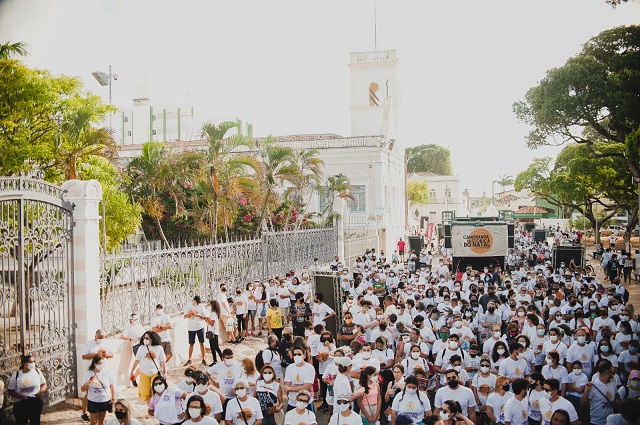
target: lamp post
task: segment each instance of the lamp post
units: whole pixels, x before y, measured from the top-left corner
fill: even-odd
[[[101,71],[96,71],[92,73],[94,77],[99,83],[102,86],[107,86],[108,84],[109,90],[109,104],[113,103],[112,102],[112,80],[118,80],[118,74],[112,74],[112,68],[109,64],[109,70],[108,74]],[[109,127],[112,128],[111,117],[111,113],[109,113]]]

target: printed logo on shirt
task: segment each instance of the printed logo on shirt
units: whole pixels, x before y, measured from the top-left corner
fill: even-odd
[[[540,401],[538,400],[534,400],[532,404],[533,408],[536,409],[540,409]]]
[[[302,379],[300,375],[298,374],[295,379],[297,383],[303,382],[302,381]]]
[[[522,374],[522,371],[518,368],[517,367],[514,373],[514,376],[520,377],[524,376]]]
[[[582,354],[582,356],[581,360],[584,362],[588,361],[588,357],[587,354]]]
[[[246,408],[244,408],[239,412],[237,414],[237,418],[239,419],[248,421],[249,420],[253,417],[253,413],[250,409]]]
[[[406,407],[407,410],[414,410],[415,408],[415,403],[411,402],[407,402]]]
[[[233,371],[229,370],[227,370],[226,375],[227,378],[233,378]]]

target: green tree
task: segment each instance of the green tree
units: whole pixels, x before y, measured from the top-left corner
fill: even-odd
[[[450,150],[441,146],[434,144],[426,144],[408,148],[405,153],[407,160],[407,172],[431,172],[437,175],[449,176],[453,175],[453,170],[450,155]]]
[[[504,194],[506,186],[510,186],[513,185],[514,181],[513,177],[509,175],[498,175],[498,178],[497,183],[502,187],[502,191]]]
[[[409,201],[413,205],[427,205],[430,201],[428,191],[428,183],[425,181],[411,181],[407,183],[407,192]]]
[[[284,228],[287,229],[290,220],[293,214],[302,210],[304,202],[304,194],[308,192],[310,197],[314,193],[314,189],[321,183],[323,172],[324,161],[318,157],[319,151],[316,149],[301,149],[293,152],[293,163],[296,168],[296,172],[292,173],[291,184],[285,191],[285,197],[289,202],[291,206],[288,211]],[[295,226],[297,229],[302,222],[296,222]]]
[[[17,56],[25,56],[28,54],[26,48],[27,44],[23,42],[16,42],[12,43],[10,41],[0,45],[0,60],[4,60],[11,59]]]
[[[351,184],[349,178],[341,173],[337,175],[333,175],[328,177],[324,186],[320,188],[320,193],[326,201],[326,205],[322,213],[325,217],[325,224],[328,225],[333,224],[333,220],[335,219],[335,214],[333,210],[336,199],[341,198],[348,202],[355,200],[351,190]]]
[[[593,159],[617,159],[616,164],[628,170],[633,178],[640,178],[640,149],[638,141],[640,126],[640,80],[640,25],[618,27],[602,32],[585,43],[579,54],[571,58],[561,67],[549,70],[545,78],[535,87],[529,89],[523,100],[514,104],[514,112],[519,119],[533,126],[527,138],[529,148],[573,142],[585,147]],[[630,178],[626,181],[626,191],[637,198],[637,192]],[[628,231],[638,222],[637,206],[630,220]]]

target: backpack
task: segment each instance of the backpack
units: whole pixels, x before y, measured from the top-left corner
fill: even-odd
[[[629,299],[629,292],[626,288],[622,287],[624,291],[622,295],[623,300],[625,304],[628,303]]]
[[[264,365],[263,354],[264,351],[267,350],[271,351],[271,359],[272,361],[275,356],[274,351],[268,348],[259,351],[256,356],[254,361],[258,372],[260,372]]]

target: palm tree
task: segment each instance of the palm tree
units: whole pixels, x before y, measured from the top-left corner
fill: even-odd
[[[226,167],[234,172],[247,166],[257,168],[255,160],[247,155],[238,152],[239,148],[243,146],[250,148],[251,144],[250,138],[243,136],[240,132],[232,137],[227,137],[227,133],[234,129],[240,129],[240,123],[227,121],[216,125],[209,122],[204,124],[201,131],[201,135],[207,142],[205,173],[205,180],[208,187],[204,191],[209,194],[212,202],[209,214],[209,227],[212,237],[217,241],[218,218],[221,189],[221,172]]]
[[[0,60],[5,60],[10,59],[15,56],[26,56],[28,53],[26,49],[27,44],[23,42],[16,42],[14,43],[8,42],[0,45]]]
[[[163,144],[159,142],[148,142],[143,145],[141,155],[133,159],[128,166],[128,172],[131,178],[132,191],[137,193],[144,212],[153,220],[157,228],[159,234],[164,244],[168,248],[169,244],[162,227],[161,222],[167,209],[162,202],[160,195],[166,184],[167,179],[172,174],[171,167],[165,159],[165,149]]]
[[[323,172],[324,161],[318,157],[319,151],[316,149],[307,149],[305,150],[298,150],[294,152],[293,164],[297,167],[296,173],[292,175],[291,186],[285,190],[285,197],[290,200],[290,206],[285,225],[286,230],[294,208],[299,211],[302,209],[303,197],[306,191],[316,187],[320,184]]]
[[[512,185],[514,181],[513,177],[509,175],[498,175],[498,180],[496,181],[502,188],[503,195],[504,197],[505,187]]]
[[[67,180],[77,178],[77,165],[78,161],[92,155],[103,157],[112,160],[117,151],[116,142],[113,136],[113,131],[107,127],[99,128],[94,128],[92,125],[98,118],[94,110],[87,108],[82,108],[70,115],[69,119],[62,124],[62,137],[58,152],[59,167],[65,170],[65,176]]]
[[[321,193],[325,200],[327,200],[327,204],[325,208],[322,212],[323,215],[326,215],[325,224],[329,224],[332,223],[335,216],[333,209],[335,199],[340,198],[347,200],[354,201],[355,199],[352,193],[350,181],[348,177],[342,174],[327,177],[326,185],[322,188]]]
[[[269,135],[258,147],[257,155],[260,166],[259,171],[260,181],[264,194],[263,203],[260,216],[260,224],[264,221],[276,184],[281,184],[286,181],[290,182],[294,180],[298,174],[298,170],[294,162],[294,154],[291,148],[277,146],[273,138]],[[259,227],[258,234],[261,230]]]

